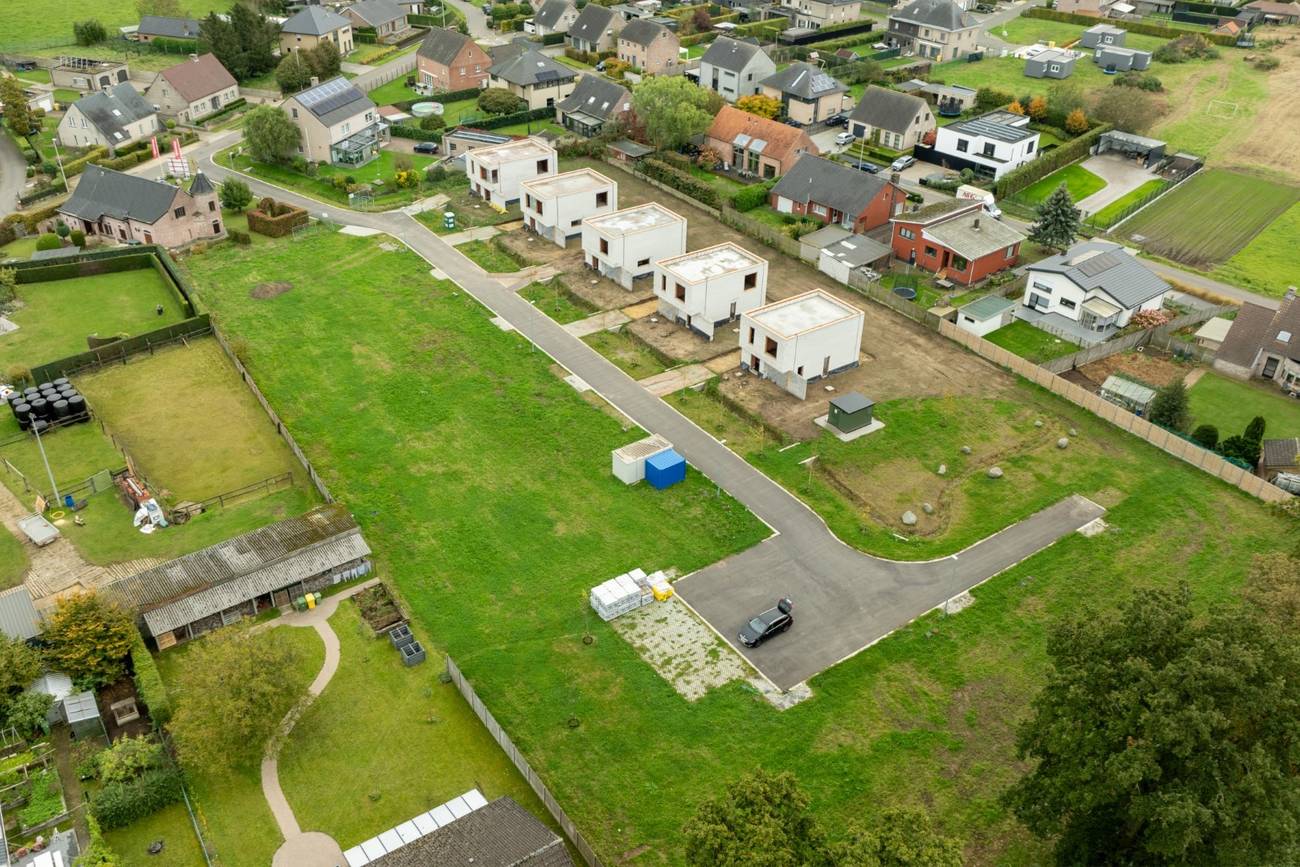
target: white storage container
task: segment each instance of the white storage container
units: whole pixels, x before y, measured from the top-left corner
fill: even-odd
[[[646,459],[672,448],[672,443],[657,434],[650,436],[612,451],[612,470],[614,475],[626,484],[634,484],[644,479],[644,468]]]

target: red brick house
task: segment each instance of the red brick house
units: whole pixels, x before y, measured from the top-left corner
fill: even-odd
[[[1009,226],[990,217],[979,202],[956,200],[937,203],[892,218],[891,246],[896,259],[913,264],[942,278],[966,285],[975,283],[998,271],[1015,266],[1018,259],[1019,248],[1026,236]]]
[[[904,208],[906,194],[891,176],[889,180],[810,154],[803,154],[770,191],[769,204],[780,213],[806,216],[826,224],[835,224],[859,235],[886,224]]]
[[[803,153],[820,154],[819,149],[806,132],[777,121],[763,118],[724,104],[706,134],[706,145],[719,154],[722,160],[738,173],[744,172],[760,178],[775,178],[788,172]]]
[[[486,87],[489,76],[488,70],[494,63],[488,53],[468,37],[457,31],[433,27],[426,36],[417,52],[417,70],[420,83],[427,85],[437,92],[451,92]]]

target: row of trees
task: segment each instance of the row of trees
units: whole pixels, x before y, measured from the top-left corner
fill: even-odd
[[[340,72],[342,58],[336,45],[329,41],[322,41],[316,48],[288,52],[280,61],[275,70],[275,77],[280,90],[287,95],[306,89],[314,76],[319,82],[335,76]]]
[[[1257,465],[1261,457],[1266,421],[1262,416],[1254,416],[1241,433],[1220,439],[1220,431],[1213,424],[1201,424],[1191,432],[1190,439],[1203,447],[1253,467]],[[1174,431],[1187,432],[1192,422],[1188,392],[1181,375],[1158,391],[1150,409],[1150,421]]]
[[[254,7],[236,1],[231,7],[226,18],[222,18],[214,11],[200,22],[200,43],[205,50],[210,51],[235,78],[241,82],[272,70],[277,62],[274,53],[278,46],[279,27]]]

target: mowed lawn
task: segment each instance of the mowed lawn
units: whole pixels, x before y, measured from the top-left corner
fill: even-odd
[[[901,804],[927,809],[942,830],[963,840],[969,864],[1042,864],[1051,856],[1007,815],[998,796],[1021,773],[1012,733],[1045,673],[1044,633],[1051,618],[1089,606],[1111,608],[1135,588],[1190,583],[1202,607],[1230,601],[1252,555],[1294,544],[1294,529],[1265,507],[1147,445],[1108,428],[1080,427],[1101,454],[1081,452],[1094,461],[1120,460],[1100,494],[1112,531],[1090,538],[1073,535],[974,590],[976,605],[953,618],[930,615],[811,681],[812,699],[780,712],[737,682],[689,704],[604,623],[591,616],[585,597],[590,585],[635,566],[692,570],[751,544],[766,532],[731,500],[692,472],[686,484],[663,492],[621,485],[609,475],[609,450],[638,436],[584,403],[521,337],[497,330],[477,302],[428,276],[428,266],[409,252],[378,253],[379,240],[317,234],[250,253],[228,244],[188,261],[203,300],[250,343],[253,371],[337,496],[351,505],[383,570],[394,578],[435,650],[449,651],[578,826],[608,863],[645,846],[638,863],[684,864],[679,828],[700,802],[755,765],[793,772],[811,795],[814,810],[833,828]],[[301,271],[322,260],[336,263],[305,288],[263,303],[247,298],[251,283]],[[924,458],[928,434],[909,439]]]
[[[1016,320],[1009,324],[986,335],[987,340],[1019,356],[1035,363],[1041,363],[1076,352],[1080,346],[1020,320]]]
[[[325,691],[300,718],[280,755],[281,785],[301,825],[329,833],[345,850],[475,787],[490,800],[507,794],[541,817],[545,809],[453,685],[438,681],[439,662],[432,656],[422,665],[407,668],[386,637],[375,638],[352,600],[344,600],[329,622],[340,639],[341,666]],[[428,638],[417,629],[417,638],[427,645]]]
[[[1208,370],[1189,390],[1190,410],[1194,426],[1205,424],[1213,425],[1219,430],[1220,440],[1234,434],[1240,434],[1254,417],[1263,416],[1266,422],[1265,439],[1300,437],[1300,401],[1288,397],[1277,388],[1258,381],[1244,382],[1226,377]]]
[[[87,336],[135,335],[182,320],[185,315],[180,296],[152,267],[116,273],[24,284],[16,286],[16,295],[24,304],[8,317],[20,327],[16,330],[0,336],[0,371],[16,363],[31,367],[88,351]],[[164,308],[161,317],[156,311],[159,304]]]
[[[1199,172],[1125,223],[1123,233],[1148,251],[1197,268],[1208,268],[1228,260],[1266,227],[1300,199],[1300,189],[1254,175],[1218,169],[1207,169]]]
[[[6,528],[0,528],[0,590],[8,589],[20,583],[29,565],[26,549],[23,543]]]
[[[931,72],[932,78],[946,83],[974,88],[986,87],[1019,96],[1032,95],[1049,95],[1057,82],[1051,79],[1035,79],[1026,77],[1023,70],[1025,61],[1011,56],[1003,57],[987,57],[981,61],[969,62],[963,59],[936,65]],[[1066,84],[1073,83],[1084,89],[1108,85],[1111,81],[1091,59],[1083,58],[1076,63],[1073,74]]]
[[[1264,294],[1281,297],[1289,286],[1300,285],[1300,261],[1296,254],[1296,246],[1300,236],[1300,203],[1294,204],[1272,222],[1234,255],[1214,271],[1214,277]]]
[[[1167,181],[1156,179],[1144,183],[1140,186],[1088,216],[1086,222],[1102,228],[1108,227],[1124,217],[1129,211],[1140,203],[1153,196],[1167,185]]]
[[[1063,184],[1066,186],[1072,200],[1076,203],[1104,189],[1108,185],[1101,177],[1077,164],[1072,164],[1059,169],[1019,192],[1012,198],[1030,205],[1038,205]]]
[[[21,3],[6,3],[3,16],[4,23],[0,30],[0,50],[13,50],[62,44],[73,45],[73,24],[86,18],[87,8],[56,0],[29,0]],[[93,7],[94,16],[112,33],[118,26],[139,23],[139,14],[134,0],[96,0]],[[229,4],[223,0],[180,0],[180,7],[188,16],[200,18],[212,11],[227,11]]]

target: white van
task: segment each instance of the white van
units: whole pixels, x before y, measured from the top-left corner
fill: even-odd
[[[956,189],[955,194],[958,199],[983,201],[985,211],[995,219],[1001,219],[1002,213],[996,205],[994,196],[992,192],[971,185],[963,184]]]

